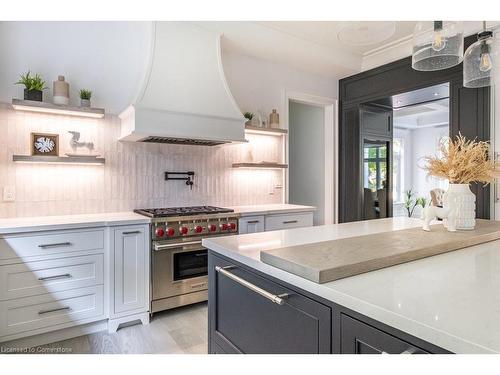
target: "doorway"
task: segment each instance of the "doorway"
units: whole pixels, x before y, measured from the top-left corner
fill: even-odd
[[[424,203],[428,204],[441,205],[440,198],[447,188],[448,182],[437,178],[429,177],[424,169],[426,156],[439,155],[441,147],[448,144],[450,133],[449,114],[449,83],[436,85],[395,95],[378,101],[362,104],[360,108],[360,144],[362,197],[362,218],[366,220],[395,216],[419,216]]]
[[[289,165],[287,173],[287,203],[293,204],[308,205],[316,207],[313,217],[314,225],[331,224],[336,222],[336,181],[337,171],[335,161],[336,150],[335,111],[335,101],[332,99],[297,93],[287,93],[286,98],[288,137],[287,159]]]

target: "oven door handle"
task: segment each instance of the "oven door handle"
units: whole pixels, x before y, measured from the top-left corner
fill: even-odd
[[[167,250],[165,249],[179,248],[188,245],[201,245],[201,240],[199,241],[191,241],[179,243],[171,244],[154,244],[154,250],[156,251]]]

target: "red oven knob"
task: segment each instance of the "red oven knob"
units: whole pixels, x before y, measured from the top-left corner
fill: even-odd
[[[230,228],[231,230],[235,230],[236,228],[236,223],[230,223]]]
[[[208,226],[208,228],[210,232],[215,232],[217,229],[216,225],[212,224]]]
[[[181,226],[180,231],[182,235],[186,235],[188,232],[188,228],[186,227],[182,227]]]
[[[162,229],[164,228],[157,228],[155,232],[157,238],[158,237],[163,237],[165,233],[166,232]]]
[[[201,233],[203,230],[202,226],[196,226],[194,229],[195,233]]]
[[[228,225],[227,223],[223,223],[221,224],[220,225],[220,229],[224,231],[228,229]]]
[[[175,232],[174,228],[169,227],[168,229],[167,227],[167,233],[166,231],[168,237],[174,236]]]

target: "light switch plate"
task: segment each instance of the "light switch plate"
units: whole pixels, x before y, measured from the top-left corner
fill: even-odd
[[[11,202],[15,201],[15,186],[11,185],[7,186],[4,186],[3,191],[3,201],[7,202]]]

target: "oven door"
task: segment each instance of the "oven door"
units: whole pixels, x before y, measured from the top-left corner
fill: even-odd
[[[183,243],[171,244],[153,244],[152,265],[152,298],[155,300],[189,293],[207,289],[208,281],[207,272],[208,268],[207,257],[207,249],[201,246],[201,240]]]

